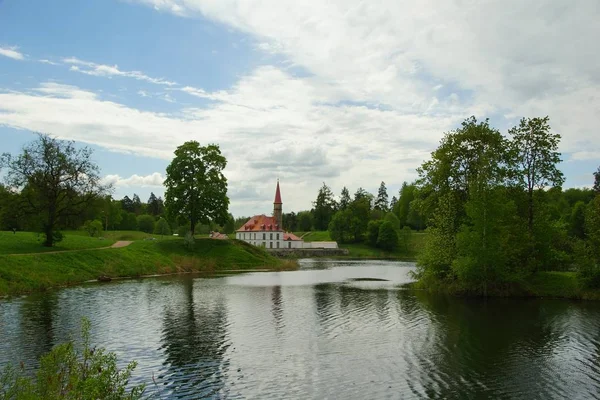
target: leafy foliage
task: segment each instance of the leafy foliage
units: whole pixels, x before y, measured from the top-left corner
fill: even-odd
[[[101,222],[98,220],[95,220],[91,221],[86,221],[83,228],[88,233],[90,237],[96,237],[100,235],[103,227]]]
[[[316,230],[327,230],[330,221],[337,208],[337,204],[335,201],[333,193],[329,187],[324,182],[323,185],[319,190],[317,198],[313,204],[313,225]]]
[[[140,399],[144,392],[144,385],[139,385],[128,388],[130,377],[137,364],[133,360],[123,369],[118,369],[116,355],[102,348],[92,347],[90,340],[90,323],[86,318],[82,322],[82,351],[78,350],[76,345],[72,341],[55,346],[51,351],[40,359],[40,365],[34,380],[27,376],[22,368],[18,369],[11,366],[6,367],[0,375],[0,398],[8,400],[35,399],[107,399],[111,400],[126,399]]]
[[[55,232],[62,219],[82,214],[93,203],[110,188],[100,183],[99,170],[97,165],[91,160],[92,150],[86,147],[77,150],[73,141],[62,141],[43,134],[38,134],[37,140],[25,146],[21,154],[15,156],[5,153],[2,157],[1,166],[7,169],[6,182],[8,187],[21,192],[20,197],[21,201],[20,206],[23,212],[38,216],[42,231],[46,237],[44,245],[50,247],[54,244]]]
[[[379,232],[377,240],[377,246],[385,250],[391,251],[398,247],[398,236],[397,231],[394,227],[391,222],[387,221],[383,221],[379,228]]]
[[[155,228],[155,221],[153,216],[146,214],[142,215],[140,215],[136,218],[137,222],[137,226],[140,231],[147,233],[153,233]]]
[[[198,222],[206,224],[213,221],[219,224],[224,224],[229,216],[228,212],[229,200],[227,196],[227,178],[222,174],[227,163],[218,146],[213,144],[206,146],[202,146],[196,141],[189,141],[175,149],[175,157],[167,168],[167,177],[165,181],[165,205],[172,220],[188,221],[191,233],[194,234],[195,227]]]
[[[154,233],[162,236],[169,235],[171,234],[171,230],[169,225],[167,221],[163,218],[161,218],[155,223]]]

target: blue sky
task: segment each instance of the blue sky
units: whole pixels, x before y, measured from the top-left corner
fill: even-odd
[[[239,215],[270,212],[276,179],[280,177],[286,210],[306,210],[324,181],[338,194],[345,184],[352,191],[361,186],[373,192],[385,180],[391,195],[396,193],[402,181],[416,178],[415,169],[436,146],[444,131],[456,128],[466,116],[489,117],[493,125],[504,132],[522,117],[550,115],[552,128],[562,134],[563,169],[567,187],[589,186],[600,159],[597,129],[600,112],[600,54],[595,51],[600,12],[595,1],[582,0],[576,9],[565,2],[548,0],[475,3],[383,0],[372,3],[358,1],[194,0],[104,0],[66,1],[0,0],[0,151],[15,152],[34,137],[31,131],[40,131],[91,146],[104,176],[115,185],[115,198],[138,193],[143,200],[152,192],[163,195],[162,180],[174,148],[187,140],[219,144],[227,158],[232,213]]]

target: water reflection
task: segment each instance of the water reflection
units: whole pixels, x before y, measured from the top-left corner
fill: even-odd
[[[246,398],[269,399],[294,398],[320,399],[325,398],[597,398],[600,390],[600,304],[543,299],[493,299],[486,301],[446,297],[398,289],[398,284],[408,281],[409,264],[389,262],[340,262],[303,260],[300,271],[276,273],[254,273],[210,279],[186,276],[151,279],[65,289],[17,299],[0,301],[0,363],[32,360],[77,330],[82,314],[91,318],[94,342],[118,353],[122,365],[133,358],[139,362],[132,382],[148,382],[150,391],[164,398]],[[355,281],[359,278],[376,278],[380,281]]]
[[[157,378],[163,387],[159,392],[170,397],[179,398],[210,397],[222,391],[224,386],[224,378],[228,370],[228,364],[223,362],[223,357],[229,345],[226,339],[226,332],[227,318],[225,305],[222,297],[217,293],[210,293],[215,297],[209,298],[202,294],[198,294],[201,290],[194,290],[194,279],[181,279],[181,286],[180,299],[174,301],[165,307],[163,314],[162,347],[165,356],[163,364],[167,367]],[[194,301],[197,294],[198,302]]]

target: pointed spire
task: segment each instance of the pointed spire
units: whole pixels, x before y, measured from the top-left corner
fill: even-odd
[[[277,181],[276,193],[275,196],[274,204],[282,204],[280,191],[279,182],[279,178]]]

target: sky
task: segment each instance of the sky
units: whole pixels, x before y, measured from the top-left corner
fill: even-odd
[[[484,0],[370,0],[85,0],[0,0],[0,152],[16,153],[41,132],[90,146],[105,182],[113,183],[115,199],[137,193],[144,202],[151,192],[163,196],[165,172],[176,147],[190,140],[218,144],[228,161],[226,172],[233,215],[242,216],[271,212],[276,182],[280,180],[284,212],[309,209],[324,182],[338,195],[344,185],[353,193],[360,186],[375,194],[382,180],[386,183],[390,197],[397,194],[402,182],[416,179],[416,168],[430,156],[445,132],[459,127],[462,120],[473,115],[505,133],[523,117],[549,116],[553,132],[561,134],[562,170],[567,178],[564,187],[590,187],[600,160],[600,50],[600,3],[596,0]]]

